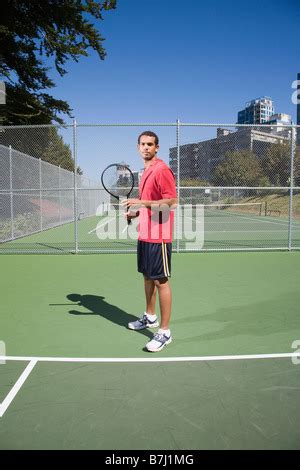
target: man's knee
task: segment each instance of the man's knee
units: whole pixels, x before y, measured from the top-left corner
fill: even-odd
[[[161,278],[156,280],[154,280],[154,282],[156,286],[157,287],[159,288],[167,284],[168,283],[168,279],[166,276],[165,278]]]

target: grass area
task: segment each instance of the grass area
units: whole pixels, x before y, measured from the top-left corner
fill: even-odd
[[[263,203],[263,215],[285,217],[289,217],[290,196],[288,190],[281,193],[273,194],[262,195],[254,196],[243,198],[236,202],[243,204],[254,203]],[[294,194],[293,199],[293,217],[300,220],[300,194]],[[228,197],[227,199],[221,202],[227,202]]]
[[[279,194],[271,194],[263,196],[250,197],[243,199],[242,203],[262,203],[265,211],[265,215],[278,216],[289,216],[289,212],[290,198],[289,194],[285,191],[286,192]],[[295,194],[292,199],[293,211],[293,217],[300,220],[300,199],[299,194]]]

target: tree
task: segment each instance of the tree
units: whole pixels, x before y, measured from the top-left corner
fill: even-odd
[[[203,180],[199,178],[190,178],[184,177],[186,178],[180,179],[180,186],[185,186],[189,187],[193,186],[197,187],[201,186],[201,187],[205,186],[209,186],[209,182],[207,180]]]
[[[279,186],[288,186],[290,178],[291,152],[290,142],[284,142],[280,143],[272,144],[267,151],[266,155],[262,162],[264,171],[268,177],[272,185]]]
[[[68,60],[72,59],[78,62],[80,56],[88,56],[87,49],[92,48],[103,61],[106,54],[103,44],[104,39],[93,23],[87,19],[91,17],[99,21],[103,20],[103,11],[111,10],[116,8],[116,0],[105,0],[99,1],[83,0],[2,0],[1,5],[0,36],[0,73],[7,82],[7,106],[2,106],[5,108],[4,124],[50,124],[52,120],[62,124],[63,120],[57,114],[62,113],[71,117],[71,109],[66,101],[58,100],[44,91],[52,88],[56,85],[48,76],[49,69],[43,63],[42,58],[53,57],[56,70],[62,76],[66,73],[65,65]]]
[[[247,150],[243,151],[227,152],[223,161],[215,168],[213,176],[213,184],[220,186],[258,186],[261,178],[263,177],[262,168],[260,162],[255,154],[250,151]]]
[[[294,167],[294,185],[299,187],[300,185],[300,146],[297,146],[295,154]]]
[[[63,141],[63,136],[59,135],[55,127],[50,127],[52,128],[47,128],[47,135],[45,145],[41,155],[41,159],[50,163],[53,165],[58,166],[67,170],[73,172],[75,167],[70,146]],[[77,174],[82,175],[82,170],[77,166]]]
[[[52,165],[59,166],[69,171],[74,172],[75,167],[71,149],[69,144],[65,143],[56,126],[47,126],[21,127],[17,128],[8,126],[9,127],[4,128],[0,134],[0,144],[7,148],[11,146],[12,150],[51,163]],[[82,174],[81,168],[77,167],[77,174]]]
[[[29,91],[23,86],[8,83],[6,86],[6,105],[0,108],[4,110],[3,123],[5,125],[50,124],[53,119],[63,124],[63,120],[58,117],[55,117],[58,112],[71,116],[71,110],[66,102],[61,100],[58,100],[45,93],[41,93],[37,96],[36,94]]]

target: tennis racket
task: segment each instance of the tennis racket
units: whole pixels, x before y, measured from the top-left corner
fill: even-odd
[[[119,201],[130,196],[134,186],[134,176],[132,172],[129,167],[123,164],[113,163],[115,164],[111,164],[105,168],[101,175],[101,181],[104,189],[113,197]],[[131,224],[131,220],[127,219],[128,225]]]

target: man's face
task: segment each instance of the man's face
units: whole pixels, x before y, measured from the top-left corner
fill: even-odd
[[[160,146],[155,144],[155,137],[151,136],[143,135],[140,137],[140,141],[138,145],[138,150],[140,153],[144,161],[150,161],[155,157],[159,147]]]

